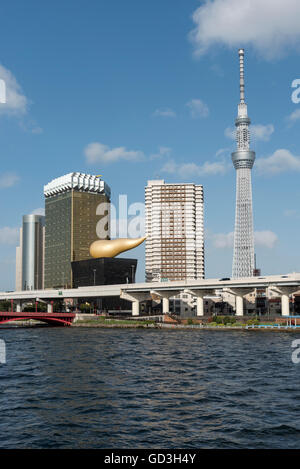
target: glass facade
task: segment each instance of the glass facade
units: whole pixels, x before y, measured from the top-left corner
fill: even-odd
[[[45,266],[44,270],[45,282],[45,288],[70,288],[73,286],[71,262],[83,260],[90,258],[89,250],[90,244],[98,238],[96,231],[97,224],[107,213],[101,215],[97,215],[97,208],[102,202],[109,202],[108,196],[98,193],[71,189],[66,191],[48,196],[45,201],[46,230],[45,235]]]
[[[97,215],[97,209],[100,204],[108,202],[108,200],[106,196],[102,194],[73,191],[73,208],[72,225],[73,229],[72,238],[72,261],[78,261],[91,258],[89,251],[90,246],[98,237],[96,231],[97,224],[100,220],[108,212],[104,212],[104,215]],[[101,237],[103,239],[109,239],[109,228],[107,223],[106,230],[106,234]]]
[[[73,288],[88,286],[122,284],[131,283],[135,283],[135,278],[137,263],[137,259],[121,258],[102,258],[98,259],[92,259],[72,262],[73,280]]]

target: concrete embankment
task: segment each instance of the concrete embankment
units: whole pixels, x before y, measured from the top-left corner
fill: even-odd
[[[129,320],[125,322],[121,321],[108,320],[106,321],[88,320],[90,321],[82,320],[72,324],[72,327],[109,328],[144,329],[177,330],[219,331],[233,331],[256,332],[260,331],[263,332],[300,332],[300,327],[270,326],[263,327],[255,326],[218,326],[196,325],[169,324],[165,323],[144,323],[140,321],[134,322]]]

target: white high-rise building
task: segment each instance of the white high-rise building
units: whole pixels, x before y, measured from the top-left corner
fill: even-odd
[[[204,211],[203,186],[192,184],[166,184],[164,180],[151,180],[145,188],[146,218],[146,263],[145,267],[146,273],[146,281],[169,281],[204,278]]]
[[[238,106],[238,116],[235,122],[236,128],[237,151],[232,154],[232,159],[236,172],[236,209],[234,239],[234,248],[232,274],[232,278],[249,277],[253,276],[255,267],[254,252],[253,215],[252,204],[252,195],[251,172],[255,159],[255,153],[250,150],[250,134],[249,129],[250,121],[247,110],[247,104],[245,103],[244,66],[244,49],[239,49],[240,67],[240,102]]]

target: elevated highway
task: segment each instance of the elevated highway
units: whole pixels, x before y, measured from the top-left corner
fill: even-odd
[[[239,317],[243,315],[243,297],[256,289],[265,289],[269,288],[275,291],[281,297],[282,307],[282,316],[289,316],[289,299],[290,295],[300,290],[300,273],[290,273],[292,274],[255,277],[251,277],[236,279],[206,279],[170,282],[141,283],[114,285],[106,285],[76,288],[77,289],[60,289],[38,290],[7,292],[0,292],[0,300],[11,300],[17,304],[17,310],[21,311],[21,303],[23,302],[43,300],[50,303],[52,300],[61,299],[92,298],[96,299],[108,297],[119,297],[128,300],[132,302],[132,315],[139,316],[139,303],[151,299],[154,295],[162,299],[164,313],[169,312],[169,298],[183,292],[187,292],[193,294],[197,299],[197,315],[201,317],[204,313],[203,300],[204,296],[215,295],[215,291],[225,291],[230,293],[236,297],[236,313]],[[51,312],[50,305],[48,311]]]

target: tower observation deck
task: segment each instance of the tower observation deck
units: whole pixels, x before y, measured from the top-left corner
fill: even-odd
[[[253,221],[252,196],[251,170],[255,160],[255,152],[250,150],[250,137],[249,126],[251,122],[248,116],[247,105],[245,101],[244,61],[244,49],[239,49],[240,71],[240,102],[238,106],[238,115],[235,122],[236,132],[237,150],[232,153],[232,159],[236,172],[236,206],[235,217],[234,246],[232,276],[234,278],[247,277],[252,277],[254,269],[254,244]]]

